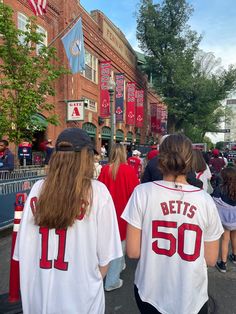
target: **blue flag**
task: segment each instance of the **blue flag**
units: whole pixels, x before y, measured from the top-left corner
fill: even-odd
[[[63,36],[62,40],[66,53],[67,57],[69,61],[72,73],[76,73],[81,72],[85,69],[85,57],[84,44],[82,26],[82,22],[81,17],[72,28]]]

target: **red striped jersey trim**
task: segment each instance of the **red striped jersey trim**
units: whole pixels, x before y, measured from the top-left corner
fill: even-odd
[[[198,192],[202,190],[203,189],[191,190],[184,190],[175,188],[171,188],[160,184],[155,182],[151,182],[154,184],[161,187],[165,188],[169,190],[183,192]]]

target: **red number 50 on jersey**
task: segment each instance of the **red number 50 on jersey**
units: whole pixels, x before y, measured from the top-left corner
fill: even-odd
[[[184,223],[177,228],[177,222],[156,220],[152,222],[152,238],[168,240],[169,244],[169,249],[163,248],[158,247],[158,239],[152,243],[152,249],[156,254],[169,256],[170,257],[174,255],[176,251],[183,260],[191,262],[196,260],[200,255],[201,244],[202,236],[202,232],[201,228],[197,225],[193,224]],[[184,252],[184,243],[186,231],[192,231],[196,233],[195,242],[193,242],[194,249],[192,254],[188,254]],[[178,230],[178,236],[176,240],[175,236],[171,232],[171,231],[174,228]],[[169,228],[170,232],[164,232],[157,229],[161,227]],[[178,240],[178,245],[176,244]]]

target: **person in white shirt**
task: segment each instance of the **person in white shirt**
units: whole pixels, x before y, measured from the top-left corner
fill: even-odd
[[[86,314],[104,314],[105,310],[103,279],[106,274],[110,261],[123,255],[114,205],[111,197],[105,185],[93,179],[93,170],[94,154],[92,142],[84,130],[77,128],[67,128],[58,136],[55,149],[50,159],[48,174],[45,180],[38,181],[33,187],[27,199],[24,209],[13,258],[19,261],[20,269],[20,285],[23,309],[24,314],[52,314],[56,313],[65,314],[71,313]]]
[[[107,151],[104,144],[103,146],[102,144],[101,150],[101,154],[102,158],[106,157],[107,153]]]
[[[95,150],[94,151],[94,173],[93,178],[96,179],[98,178],[101,172],[102,166],[99,162],[100,161],[100,157],[99,153]]]
[[[127,253],[130,258],[139,258],[135,276],[135,297],[140,313],[185,314],[208,313],[207,265],[214,266],[218,257],[219,239],[224,231],[215,205],[211,197],[205,191],[188,184],[186,180],[186,174],[190,171],[192,164],[192,142],[182,134],[174,134],[168,136],[160,146],[159,167],[163,174],[163,180],[145,183],[136,187],[121,217],[128,222],[127,233]]]
[[[208,166],[203,157],[201,150],[197,149],[193,149],[193,164],[192,162],[193,172],[194,170],[196,174],[196,178],[202,181],[203,183],[203,189],[210,194],[213,192],[210,181],[212,176],[209,166]]]

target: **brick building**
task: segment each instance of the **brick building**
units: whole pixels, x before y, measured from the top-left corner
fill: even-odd
[[[45,44],[50,44],[60,32],[68,26],[70,27],[72,21],[80,16],[82,17],[86,62],[86,68],[84,72],[79,74],[67,74],[60,78],[55,86],[56,94],[50,101],[54,103],[55,107],[55,113],[59,115],[60,119],[60,126],[48,125],[45,132],[39,132],[35,135],[38,141],[48,138],[55,139],[60,131],[66,127],[73,126],[81,127],[87,131],[99,150],[102,144],[108,144],[111,136],[111,122],[109,117],[101,120],[100,115],[100,70],[101,62],[108,60],[111,62],[111,75],[113,78],[115,73],[124,73],[125,87],[128,82],[136,82],[136,88],[144,90],[144,109],[143,126],[140,128],[134,125],[127,125],[124,112],[124,120],[120,122],[115,122],[115,128],[114,137],[116,141],[124,141],[139,144],[147,144],[157,140],[157,132],[151,132],[150,103],[160,103],[160,99],[148,86],[147,76],[139,70],[137,56],[122,32],[100,11],[96,10],[89,13],[81,6],[79,0],[48,0],[47,13],[42,16],[37,16],[37,22],[40,31],[46,35]],[[14,9],[14,18],[19,28],[24,29],[27,22],[27,17],[34,15],[27,0],[4,0],[4,3],[10,6]],[[72,100],[80,100],[83,99],[85,107],[83,121],[68,121],[67,116],[67,101]],[[65,67],[69,67],[68,61],[62,43],[61,36],[51,44],[57,49],[60,61]],[[124,111],[126,107],[126,92],[124,92]]]

